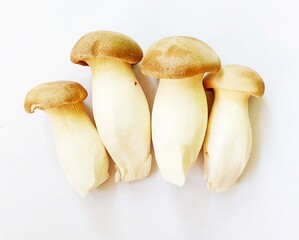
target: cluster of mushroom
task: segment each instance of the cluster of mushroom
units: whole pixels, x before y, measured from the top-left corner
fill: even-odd
[[[224,191],[230,188],[242,173],[249,158],[251,147],[251,130],[248,112],[248,100],[250,96],[262,96],[264,92],[264,82],[254,70],[238,65],[228,65],[221,67],[220,59],[208,45],[195,38],[178,36],[164,38],[156,42],[149,48],[144,57],[141,48],[134,40],[122,34],[108,31],[96,31],[84,35],[74,46],[71,55],[71,62],[90,67],[92,74],[92,105],[96,128],[83,108],[83,102],[87,95],[86,90],[78,83],[70,81],[59,81],[42,84],[30,90],[25,99],[25,111],[32,112],[37,108],[48,113],[53,124],[57,152],[62,168],[67,178],[80,195],[84,196],[108,179],[109,160],[108,153],[116,165],[115,181],[129,182],[147,177],[150,173],[152,157],[150,152],[151,134],[157,163],[162,176],[166,181],[179,186],[183,186],[189,170],[194,164],[203,144],[205,180],[210,191]],[[160,79],[151,116],[145,95],[132,69],[132,65],[141,62],[141,70],[143,74]],[[208,121],[207,101],[204,89],[214,89],[215,99]],[[211,73],[204,76],[207,71]]]

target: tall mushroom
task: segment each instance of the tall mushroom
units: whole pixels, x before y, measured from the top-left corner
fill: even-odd
[[[146,75],[152,76],[160,79],[154,103],[152,115],[152,135],[157,163],[162,176],[165,180],[176,185],[180,186],[184,185],[186,176],[189,170],[196,160],[202,144],[206,129],[207,121],[207,102],[202,83],[202,77],[205,72],[214,72],[219,70],[221,64],[220,60],[216,54],[208,45],[197,39],[190,37],[176,36],[178,37],[166,37],[154,43],[148,50],[141,64],[141,71]]]
[[[92,102],[94,115],[97,127],[102,140],[108,152],[116,164],[117,171],[115,177],[115,181],[131,181],[147,177],[150,171],[151,165],[150,142],[151,142],[150,125],[150,116],[149,107],[145,95],[132,70],[131,64],[137,64],[142,58],[143,54],[141,49],[135,41],[128,37],[120,33],[105,31],[96,31],[84,35],[74,46],[71,53],[71,62],[85,66],[87,65],[91,68],[92,76]]]
[[[207,75],[204,79],[204,85],[206,89],[214,89],[215,97],[210,115],[208,125],[207,132],[204,143],[204,171],[208,189],[211,191],[215,191],[219,192],[228,190],[236,181],[242,173],[249,159],[252,143],[252,138],[251,127],[248,110],[248,101],[250,96],[261,97],[264,93],[264,83],[261,77],[253,69],[238,65],[225,65],[219,72]]]
[[[102,183],[109,177],[108,169],[109,165],[109,158],[96,129],[94,125],[85,111],[82,101],[87,97],[87,92],[79,83],[68,81],[58,81],[52,82],[44,83],[35,87],[29,91],[25,99],[24,107],[27,113],[33,113],[35,109],[40,109],[47,113],[50,117],[53,127],[57,153],[63,170],[68,180],[73,186],[79,194],[83,197]]]

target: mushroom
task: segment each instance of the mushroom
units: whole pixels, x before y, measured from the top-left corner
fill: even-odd
[[[154,102],[152,114],[152,136],[156,159],[162,177],[167,181],[173,184],[180,186],[184,185],[186,176],[189,170],[195,162],[201,148],[206,129],[207,121],[207,102],[205,92],[203,88],[202,80],[204,72],[211,72],[218,71],[221,65],[219,57],[216,54],[208,45],[197,39],[191,37],[175,36],[161,39],[150,46],[141,64],[141,71],[146,75],[160,79]]]
[[[85,110],[82,102],[87,96],[86,90],[78,83],[70,81],[57,81],[40,84],[29,91],[25,99],[24,107],[27,113],[33,113],[35,109],[40,109],[47,113],[50,117],[53,127],[57,153],[62,168],[68,180],[82,197],[86,196],[89,192],[96,188],[102,183],[108,179],[109,158],[96,129]]]
[[[251,127],[248,110],[248,101],[250,96],[261,97],[264,93],[264,83],[261,77],[253,69],[238,65],[225,65],[219,72],[207,75],[204,79],[204,87],[207,89],[214,89],[215,97],[208,123],[207,133],[204,142],[204,169],[205,179],[209,190],[219,192],[228,190],[236,181],[242,173],[249,159],[252,143],[252,138]]]
[[[87,65],[91,68],[92,76],[92,106],[96,124],[101,138],[108,152],[116,164],[116,168],[115,181],[131,181],[144,178],[148,176],[151,168],[151,162],[150,145],[151,141],[150,124],[150,115],[148,103],[141,87],[132,70],[131,64],[137,64],[142,58],[143,54],[141,49],[135,41],[128,37],[119,33],[107,31],[96,31],[84,35],[74,46],[71,53],[71,62],[85,66]]]

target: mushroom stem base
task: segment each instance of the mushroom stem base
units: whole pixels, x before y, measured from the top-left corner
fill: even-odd
[[[165,180],[179,186],[183,186],[185,182],[186,176],[190,168],[192,167],[196,160],[202,144],[206,129],[207,121],[207,102],[202,83],[202,74],[188,78],[180,79],[161,79],[159,84],[154,103],[152,116],[153,142],[157,163],[162,176]]]
[[[117,171],[115,177],[115,182],[122,181],[127,182],[147,177],[150,171],[151,165],[150,145],[151,141],[150,120],[150,116],[149,107],[146,98],[142,89],[132,70],[131,65],[118,60],[105,59],[107,60],[95,61],[90,63],[92,70],[93,79],[92,83],[93,103],[93,110],[96,123],[99,133],[104,144],[111,157],[116,164]]]
[[[206,136],[204,144],[204,169],[205,179],[209,190],[212,191],[220,192],[228,190],[237,180],[242,173],[248,161],[251,149],[252,138],[251,131],[251,127],[248,112],[248,101],[249,95],[241,92],[216,89],[215,92],[215,98],[209,119],[209,122]]]
[[[98,187],[102,183],[108,179],[109,175],[108,171],[109,163],[108,156],[96,129],[84,109],[82,102],[76,104],[66,105],[51,109],[46,110],[51,119],[54,132],[57,153],[62,168],[68,180],[82,197],[88,194],[92,190]]]

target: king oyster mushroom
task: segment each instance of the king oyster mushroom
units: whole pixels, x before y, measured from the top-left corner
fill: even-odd
[[[29,91],[25,99],[24,107],[27,113],[33,113],[35,109],[40,109],[47,113],[51,120],[54,132],[57,153],[62,168],[68,180],[82,197],[86,196],[89,192],[96,188],[102,183],[108,179],[109,158],[96,129],[86,112],[83,105],[83,101],[87,96],[86,90],[78,83],[70,81],[56,81],[40,84]]]
[[[131,181],[144,178],[149,175],[151,164],[150,144],[151,140],[150,125],[150,115],[148,103],[141,87],[132,70],[131,64],[137,64],[142,58],[143,54],[141,49],[137,43],[127,36],[119,33],[107,31],[96,31],[87,34],[80,38],[73,48],[71,54],[71,62],[90,67],[92,74],[92,106],[96,124],[100,135],[107,150],[116,164],[117,171],[115,177],[115,181]]]
[[[214,89],[215,97],[208,123],[207,133],[204,142],[204,171],[207,184],[209,190],[219,192],[228,190],[236,181],[242,173],[248,161],[250,155],[252,144],[252,138],[251,127],[248,110],[248,101],[251,96],[259,97],[263,96],[265,87],[262,79],[257,72],[247,67],[236,65],[225,65],[219,72],[208,74],[204,79],[204,85],[206,89]]]
[[[146,75],[160,79],[153,107],[152,118],[152,135],[155,154],[158,166],[162,176],[165,180],[179,186],[183,186],[185,182],[186,176],[189,170],[195,162],[202,145],[207,125],[207,102],[205,93],[202,82],[202,79],[205,72],[215,72],[219,70],[221,65],[219,57],[216,54],[208,45],[201,41],[191,37],[175,36],[161,39],[150,46],[145,55],[141,65],[141,71]]]

